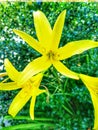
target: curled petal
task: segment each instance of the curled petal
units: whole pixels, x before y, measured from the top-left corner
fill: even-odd
[[[94,123],[94,128],[92,129],[97,130],[98,128],[98,78],[85,75],[81,74],[79,76],[83,82],[86,86],[90,93],[92,101],[94,108],[94,118],[95,116]]]
[[[7,73],[5,71],[4,73],[0,73],[0,77],[8,76],[7,75]]]
[[[93,94],[90,90],[90,93],[92,100],[94,108],[94,118],[95,116],[94,122],[94,126],[93,130],[97,130],[98,128],[98,93],[97,96],[94,92]]]
[[[58,52],[60,56],[59,57],[60,60],[66,59],[74,55],[79,54],[80,54],[85,51],[92,48],[98,47],[98,42],[97,42],[90,40],[81,40],[79,41],[75,41],[68,43],[63,47],[59,48]]]
[[[78,80],[79,79],[78,74],[70,70],[59,61],[54,61],[53,64],[56,69],[62,74],[70,78],[77,79]]]
[[[46,90],[44,90],[38,89],[37,94],[37,96],[43,93],[46,93]]]

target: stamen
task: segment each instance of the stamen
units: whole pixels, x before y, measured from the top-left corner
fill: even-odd
[[[60,56],[57,52],[53,52],[51,49],[47,54],[48,58],[52,60],[59,60],[59,56]]]

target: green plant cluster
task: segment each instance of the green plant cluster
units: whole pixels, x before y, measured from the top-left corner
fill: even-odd
[[[37,39],[36,35],[32,13],[37,10],[41,10],[45,13],[48,18],[51,25],[53,27],[57,17],[62,10],[66,9],[67,11],[64,28],[62,34],[61,43],[60,41],[60,46],[62,46],[69,42],[84,39],[88,39],[98,41],[98,3],[74,2],[42,2],[44,3],[38,2],[9,2],[5,3],[0,3],[0,72],[3,72],[5,69],[3,65],[5,58],[8,58],[19,71],[23,70],[26,65],[35,58],[39,56],[38,53],[29,46],[21,39],[13,33],[13,29],[18,29],[24,31]],[[20,129],[25,130],[30,130],[28,129],[34,130],[38,129],[40,130],[44,129],[48,130],[86,130],[93,127],[93,119],[94,121],[93,112],[93,108],[91,99],[88,91],[81,81],[77,81],[68,78],[59,74],[52,66],[43,77],[42,86],[46,86],[49,91],[49,99],[43,94],[37,98],[37,102],[35,108],[35,121],[31,121],[28,116],[29,114],[29,102],[22,110],[15,119],[12,118],[7,115],[8,108],[13,98],[14,98],[18,91],[4,92],[0,91],[0,128],[4,130],[16,130]],[[96,47],[95,49],[91,49],[87,51],[80,55],[76,55],[69,59],[62,61],[65,65],[76,72],[98,77],[98,50]]]

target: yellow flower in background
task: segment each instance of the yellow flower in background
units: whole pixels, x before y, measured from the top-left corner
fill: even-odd
[[[86,86],[90,93],[92,100],[94,108],[94,117],[95,115],[94,128],[92,129],[97,130],[98,130],[98,78],[89,76],[82,74],[79,75],[79,76],[83,82]]]
[[[77,79],[79,79],[78,74],[70,70],[65,66],[64,66],[60,60],[63,60],[69,58],[74,55],[79,54],[91,48],[97,47],[98,46],[98,42],[96,42],[89,40],[83,40],[71,42],[64,46],[59,48],[59,43],[61,38],[62,30],[64,25],[64,21],[66,12],[66,10],[65,10],[61,12],[61,13],[58,17],[54,25],[53,30],[51,27],[49,22],[43,12],[39,11],[37,11],[33,13],[34,19],[34,23],[38,40],[35,39],[29,35],[22,31],[13,29],[15,30],[12,30],[18,35],[25,41],[33,48],[39,52],[42,56],[34,60],[27,65],[20,76],[17,83],[22,84],[29,79],[29,78],[38,73],[46,70],[52,65],[62,74],[70,78]]]
[[[43,75],[42,73],[37,74],[37,75],[32,77],[23,84],[20,86],[18,86],[17,81],[18,78],[21,74],[21,72],[18,72],[11,63],[8,59],[5,59],[4,64],[5,64],[5,68],[9,77],[12,81],[13,82],[7,82],[9,83],[3,82],[1,82],[0,85],[0,90],[10,90],[8,91],[13,90],[19,89],[21,88],[20,92],[16,95],[11,104],[9,108],[8,113],[14,117],[16,116],[16,115],[24,106],[30,99],[31,97],[30,111],[30,115],[33,120],[34,118],[34,109],[36,98],[39,95],[44,92],[46,92],[46,90],[43,90],[39,89],[40,83],[42,79]]]

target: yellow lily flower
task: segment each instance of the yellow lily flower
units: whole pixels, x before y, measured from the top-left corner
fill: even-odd
[[[58,48],[61,36],[62,30],[64,25],[64,21],[66,12],[66,10],[65,10],[61,12],[61,13],[58,17],[54,25],[53,30],[51,27],[49,22],[43,12],[39,11],[33,13],[36,32],[38,39],[38,40],[35,39],[29,35],[22,31],[13,29],[15,30],[12,30],[18,35],[33,48],[39,52],[42,56],[36,59],[31,62],[26,66],[18,80],[19,85],[20,84],[23,84],[24,81],[27,80],[34,75],[38,73],[46,70],[52,65],[62,74],[70,78],[77,79],[79,79],[78,74],[70,70],[59,61],[62,60],[69,58],[74,55],[79,54],[91,48],[97,47],[98,46],[98,42],[96,42],[89,40],[83,40],[71,42],[66,45],[62,47]]]
[[[86,86],[90,93],[92,100],[94,108],[94,117],[95,115],[94,128],[92,129],[97,130],[98,130],[98,78],[89,76],[83,74],[79,74],[79,76],[83,82]]]
[[[37,75],[32,77],[23,84],[20,86],[18,86],[17,81],[18,78],[21,74],[21,72],[18,72],[11,63],[8,59],[5,59],[4,64],[5,64],[5,68],[9,77],[12,81],[13,82],[7,82],[9,83],[3,82],[1,82],[0,85],[0,90],[15,90],[21,88],[20,92],[18,93],[12,102],[9,108],[8,113],[14,117],[15,117],[17,113],[21,110],[31,97],[30,111],[30,115],[33,120],[34,118],[34,109],[36,98],[39,95],[44,92],[46,92],[46,90],[40,90],[39,87],[40,83],[42,79],[43,75],[42,73],[37,74]]]

